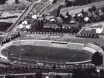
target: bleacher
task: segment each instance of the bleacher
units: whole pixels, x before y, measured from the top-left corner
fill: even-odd
[[[82,50],[82,49],[84,45],[79,43],[71,43],[69,42],[67,46],[69,49],[73,49]]]
[[[99,52],[103,53],[103,49],[100,47],[96,45],[89,43],[85,45],[85,47],[89,47],[94,49]]]

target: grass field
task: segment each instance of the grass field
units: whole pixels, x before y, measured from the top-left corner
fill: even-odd
[[[57,0],[57,2],[48,6],[44,11],[43,14],[47,14],[45,15],[50,14],[52,14],[50,15],[56,16],[58,6],[61,5],[65,4],[64,3],[64,0]]]
[[[57,16],[57,9],[56,9],[52,11],[51,14],[51,15],[56,16]]]
[[[19,46],[11,46],[6,49],[2,50],[2,54],[4,55],[8,55],[7,54],[8,51],[10,55],[8,56],[12,57],[15,57],[20,58],[20,54],[21,52],[21,57],[25,59],[28,59],[41,61],[58,62],[78,62],[82,61],[89,60],[91,59],[91,55],[92,55],[90,52],[84,51],[73,50],[65,48],[50,47],[41,46],[37,46],[33,45],[35,46],[29,45],[23,45]]]
[[[0,22],[0,31],[6,31],[12,24],[12,23]]]

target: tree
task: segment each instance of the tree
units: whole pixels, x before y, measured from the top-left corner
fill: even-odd
[[[104,46],[102,46],[103,51],[104,50]]]
[[[70,16],[68,11],[67,10],[66,15],[69,17]]]
[[[0,4],[5,4],[7,0],[0,0]]]
[[[59,5],[59,6],[57,10],[57,18],[60,14],[60,12],[62,5]]]
[[[84,9],[82,9],[81,13],[83,14],[84,13]]]
[[[53,4],[57,2],[57,0],[54,0],[53,3]]]
[[[96,11],[96,6],[94,5],[90,8],[92,8],[92,11]]]
[[[102,12],[104,12],[104,6],[101,8]]]
[[[63,23],[63,19],[61,17],[57,17],[56,20],[57,24],[61,23],[62,24]]]
[[[66,7],[68,7],[72,6],[72,1],[68,1],[66,4]]]
[[[31,75],[29,75],[25,78],[35,78]]]
[[[64,20],[64,16],[61,14],[58,16],[63,20]]]
[[[104,70],[101,70],[100,73],[100,78],[104,78]]]
[[[103,55],[101,53],[97,52],[95,52],[92,56],[92,64],[96,64],[94,65],[99,66],[103,63]]]
[[[20,32],[18,32],[18,36],[20,36]]]
[[[56,75],[56,78],[62,78],[62,76],[60,75]]]
[[[68,18],[69,22],[71,18],[71,16],[67,10],[66,16],[67,14]]]
[[[15,0],[15,3],[18,4],[19,2],[19,0]]]
[[[42,30],[44,25],[43,20],[39,21],[41,22],[41,28],[40,29]]]
[[[6,76],[4,77],[6,78],[14,78],[14,76],[8,75]]]
[[[56,21],[58,28],[59,26],[62,31],[62,25],[63,21],[61,17],[57,17]]]
[[[68,1],[69,0],[65,0],[65,5]]]
[[[56,69],[56,65],[54,63],[53,68],[54,69]]]
[[[42,78],[42,73],[41,72],[37,72],[35,75],[35,78]]]

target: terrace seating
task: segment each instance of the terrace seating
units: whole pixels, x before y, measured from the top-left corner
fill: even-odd
[[[81,50],[83,46],[84,45],[82,45],[75,43],[76,44],[72,43],[68,43],[67,47],[71,49],[76,49]]]
[[[103,52],[102,48],[97,45],[91,44],[92,43],[87,43],[89,44],[85,45],[85,47],[89,47],[95,49],[95,50],[100,52],[103,53]]]
[[[76,37],[80,37],[87,38],[99,38],[99,35],[97,34],[86,34],[88,33],[84,34],[80,33],[82,34],[77,34]]]

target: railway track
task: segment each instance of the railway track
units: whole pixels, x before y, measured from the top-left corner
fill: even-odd
[[[1,40],[6,40],[6,38],[10,38],[12,33],[14,32],[12,31],[15,31],[18,26],[18,25],[24,18],[25,17],[26,17],[33,8],[34,7],[36,3],[34,2],[35,3],[30,3],[28,7],[26,8],[24,12],[19,18],[16,23],[13,24],[6,32],[7,35]]]
[[[32,10],[32,9],[36,7],[37,9],[37,13],[38,11],[37,15],[40,15],[46,7],[50,4],[49,1],[45,0],[43,1],[47,1],[45,3],[42,1],[39,2],[39,1],[28,4],[30,5],[28,6],[27,7],[23,13],[16,22],[16,23],[13,24],[6,32],[6,36],[0,40],[7,40],[5,39],[10,38],[12,33],[15,32],[16,32],[16,30],[18,26],[19,23],[24,20],[24,16],[25,18]],[[41,5],[37,8],[36,4],[37,4]],[[43,5],[42,6],[42,4],[43,4]]]

